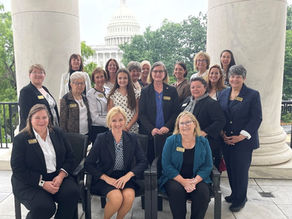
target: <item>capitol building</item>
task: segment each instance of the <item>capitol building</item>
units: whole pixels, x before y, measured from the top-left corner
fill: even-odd
[[[93,62],[97,63],[97,65],[104,68],[106,63],[108,59],[112,58],[116,59],[120,64],[121,62],[123,53],[118,46],[126,42],[130,42],[134,35],[140,34],[140,26],[135,16],[132,12],[126,5],[126,0],[120,0],[120,6],[114,14],[111,19],[107,27],[107,33],[105,37],[105,45],[94,45],[90,47],[95,51],[95,55],[93,57]]]

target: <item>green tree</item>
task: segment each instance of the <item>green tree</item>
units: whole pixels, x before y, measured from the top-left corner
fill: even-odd
[[[152,63],[158,61],[164,62],[169,73],[171,76],[175,62],[184,60],[190,73],[193,69],[193,61],[192,61],[194,54],[201,50],[205,50],[206,38],[206,15],[201,14],[197,17],[191,15],[180,23],[176,23],[164,20],[161,27],[159,29],[152,31],[150,27],[147,27],[143,35],[135,36],[130,43],[126,43],[120,46],[121,50],[124,52],[122,61],[125,67],[130,60],[140,61],[147,59]]]
[[[81,54],[85,64],[84,67],[84,71],[88,73],[90,75],[97,66],[97,64],[91,61],[95,53],[95,52],[91,47],[87,45],[85,41],[82,41],[81,44]]]
[[[287,10],[287,17],[286,26],[286,30],[291,30],[292,28],[292,5],[288,5]]]
[[[287,100],[292,98],[292,30],[287,30],[286,33],[286,39],[285,58],[284,71],[283,90],[283,99]]]
[[[12,21],[10,12],[4,12],[4,6],[0,4],[0,61],[0,101],[14,101],[17,99],[16,92],[16,81],[15,66],[14,55],[13,44]]]

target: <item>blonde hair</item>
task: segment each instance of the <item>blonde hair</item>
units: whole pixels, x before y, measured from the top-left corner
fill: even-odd
[[[195,116],[190,112],[186,111],[182,111],[184,112],[181,112],[178,116],[176,120],[174,129],[173,134],[180,134],[179,126],[179,122],[180,120],[183,116],[187,116],[194,122],[195,126],[194,132],[194,136],[201,136],[201,132],[199,123]]]
[[[206,65],[207,63],[206,69],[209,69],[210,61],[210,57],[206,52],[200,51],[200,52],[196,54],[193,60],[194,62],[195,69],[198,70],[197,67],[197,59],[200,57],[204,57],[205,61],[206,59]]]
[[[111,108],[109,112],[107,114],[106,119],[106,123],[109,129],[110,128],[111,130],[111,124],[110,126],[112,118],[112,117],[120,113],[123,117],[126,123],[126,114],[122,107],[118,106],[114,106],[116,107]]]
[[[46,73],[43,66],[40,64],[34,64],[30,66],[29,70],[29,74],[31,74],[34,69],[37,69],[41,71],[42,73],[46,74]]]
[[[142,69],[144,65],[148,65],[150,69],[151,67],[151,65],[149,61],[147,60],[145,60],[141,62],[141,67]]]
[[[47,114],[49,120],[48,127],[50,131],[52,128],[51,120],[50,115],[46,106],[47,105],[41,104],[36,104],[30,109],[26,122],[26,127],[20,132],[26,132],[31,136],[33,136],[33,133],[31,120],[33,115],[42,110],[45,110]]]

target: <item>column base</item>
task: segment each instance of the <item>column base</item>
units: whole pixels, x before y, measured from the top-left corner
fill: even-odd
[[[252,166],[266,166],[282,164],[287,162],[292,159],[292,151],[291,149],[286,142],[286,136],[287,136],[284,130],[280,127],[280,130],[272,135],[264,136],[260,136],[260,148],[255,150],[254,150],[252,158]]]
[[[267,166],[251,166],[249,172],[249,178],[256,178],[275,179],[292,179],[292,159],[291,159],[287,162],[282,164]]]

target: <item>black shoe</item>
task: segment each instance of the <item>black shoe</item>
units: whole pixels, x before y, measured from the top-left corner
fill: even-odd
[[[233,212],[238,212],[244,207],[247,200],[246,198],[241,204],[237,205],[232,204],[229,208],[230,211]]]
[[[232,199],[231,194],[230,196],[226,196],[225,199],[226,202],[228,203],[232,203]]]

